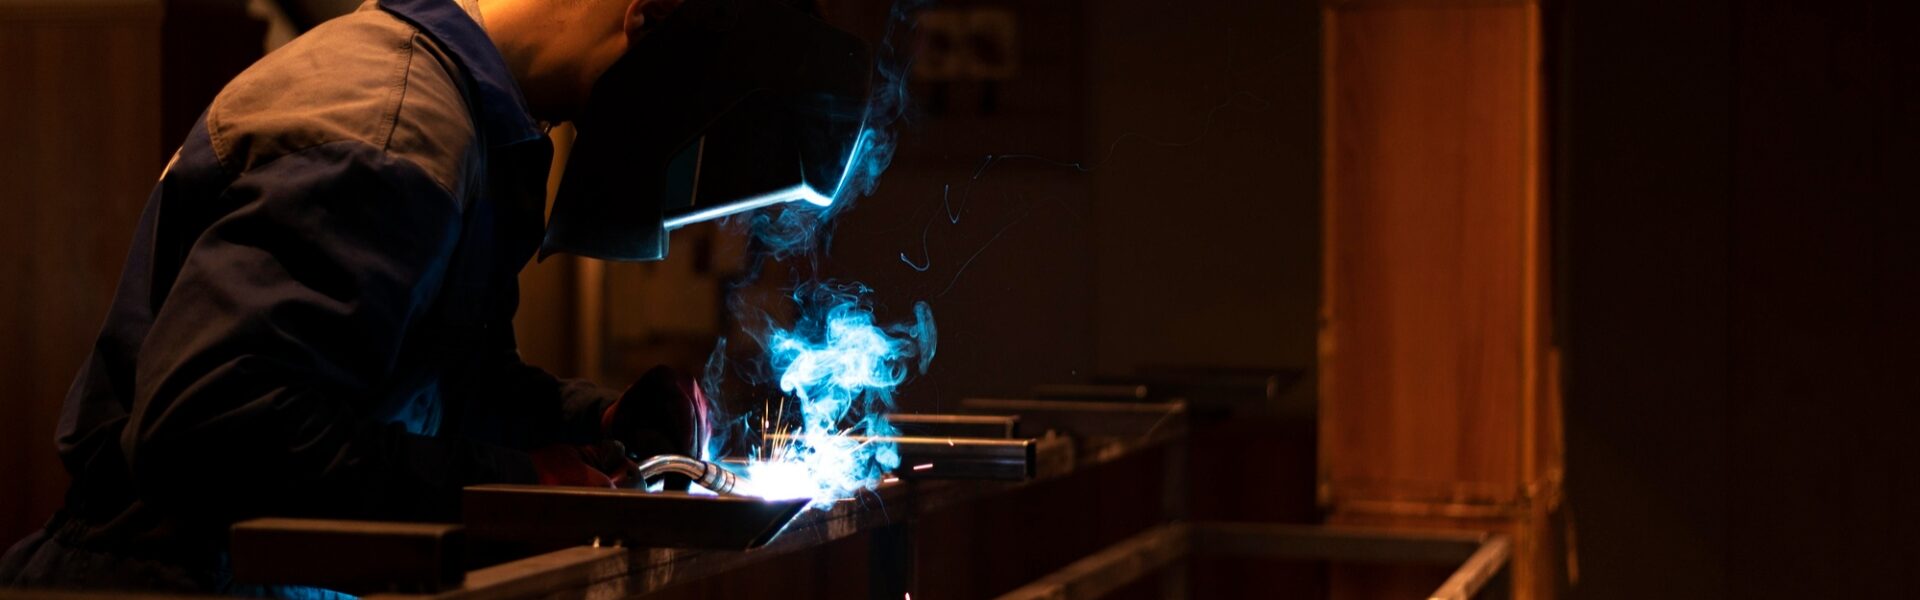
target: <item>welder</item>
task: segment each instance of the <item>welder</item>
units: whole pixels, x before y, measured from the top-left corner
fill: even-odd
[[[767,205],[766,199],[715,208],[719,187],[696,192],[674,173],[719,170],[779,144],[755,143],[728,155],[698,135],[752,91],[780,87],[765,81],[719,81],[702,73],[719,67],[690,53],[637,51],[680,13],[704,12],[722,25],[679,33],[694,47],[723,48],[698,35],[754,30],[746,7],[709,0],[375,0],[278,48],[221,90],[165,168],[144,209],[105,324],[66,399],[57,432],[58,450],[73,479],[63,507],[41,531],[14,545],[0,562],[0,585],[227,591],[227,526],[254,515],[455,522],[462,486],[501,482],[610,486],[630,483],[635,459],[664,454],[699,456],[707,441],[706,402],[692,379],[661,367],[623,392],[559,378],[521,362],[512,332],[519,269],[542,249],[617,259],[658,259],[671,226],[667,213],[718,216]],[[547,124],[576,121],[581,131],[550,225],[544,214],[552,147]],[[752,21],[772,30],[802,28],[787,14]],[[672,133],[663,143],[622,146],[655,130]],[[842,164],[807,160],[806,173],[834,172]],[[762,52],[804,54],[794,46],[761,48]],[[616,196],[623,181],[642,202]],[[728,61],[755,54],[714,51]]]

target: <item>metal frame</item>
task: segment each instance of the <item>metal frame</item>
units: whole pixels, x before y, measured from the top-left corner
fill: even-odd
[[[576,547],[527,558],[468,573],[463,586],[431,595],[389,595],[380,598],[455,598],[479,600],[561,594],[593,597],[640,596],[707,577],[727,573],[784,554],[807,549],[869,531],[872,572],[868,573],[872,597],[896,600],[912,588],[914,569],[912,550],[913,523],[918,517],[1072,473],[1150,448],[1167,446],[1170,464],[1183,464],[1187,415],[1185,403],[1127,404],[1035,401],[988,401],[992,405],[1023,409],[1018,413],[977,410],[992,415],[1019,414],[1020,428],[1028,427],[1028,411],[1044,426],[1021,434],[1040,437],[1017,441],[1032,448],[1033,479],[1022,481],[894,481],[881,485],[871,496],[840,503],[828,510],[802,512],[768,545],[748,552],[703,550]],[[1186,502],[1183,492],[1165,498],[1169,516],[1184,513]],[[1169,477],[1184,477],[1184,473],[1170,472]]]
[[[466,532],[461,524],[409,523],[279,518],[262,518],[240,522],[231,527],[230,548],[233,580],[240,583],[309,585],[360,593],[371,591],[435,591],[457,587],[465,575]]]
[[[806,499],[769,500],[740,496],[695,495],[684,492],[648,492],[643,490],[503,484],[464,487],[462,494],[462,518],[469,536],[477,542],[519,544],[531,550],[545,550],[585,544],[597,539],[606,545],[744,550],[761,546],[767,543],[809,503]]]
[[[1226,557],[1456,565],[1453,574],[1429,596],[1435,600],[1510,597],[1511,538],[1500,534],[1447,531],[1409,531],[1350,527],[1188,521],[1186,404],[1111,403],[1016,400],[967,400],[968,408],[1019,415],[1020,426],[1050,432],[1035,440],[1014,440],[1040,456],[1025,461],[1042,481],[1154,447],[1164,450],[1166,466],[1162,515],[1166,521],[1004,595],[1002,600],[1100,598],[1149,576],[1158,577],[1162,598],[1184,598],[1189,592],[1189,563],[1196,557]],[[440,598],[487,599],[577,593],[592,596],[643,595],[869,531],[870,587],[873,597],[896,600],[914,587],[913,523],[919,516],[1018,488],[1032,482],[932,481],[885,483],[870,497],[799,515],[768,545],[748,553],[588,546],[568,548],[469,572],[461,586],[434,594],[377,596],[383,598]]]
[[[435,594],[379,594],[364,596],[367,600],[417,600],[430,598],[445,600],[480,600],[543,597],[562,590],[579,592],[580,597],[622,597],[617,578],[628,563],[628,549],[612,547],[578,546],[539,555],[469,572],[460,587]]]
[[[1193,539],[1188,525],[1175,523],[1155,527],[1099,551],[1031,583],[999,596],[999,600],[1063,600],[1101,598],[1146,576],[1177,565],[1191,555]]]
[[[1474,598],[1511,598],[1508,574],[1512,545],[1508,535],[1491,533],[1429,532],[1326,526],[1207,522],[1189,523],[1175,522],[1151,528],[1001,596],[998,600],[1082,600],[1100,598],[1148,576],[1180,567],[1194,557],[1219,557],[1436,564],[1458,564],[1455,572],[1429,596],[1431,600],[1466,600]]]

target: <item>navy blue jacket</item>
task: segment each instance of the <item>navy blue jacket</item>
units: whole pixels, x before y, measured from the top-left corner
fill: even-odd
[[[216,588],[227,525],[261,515],[391,519],[453,519],[461,486],[486,482],[532,482],[535,476],[525,450],[554,442],[584,442],[596,437],[600,411],[615,397],[608,389],[557,379],[520,361],[510,325],[517,303],[517,274],[539,245],[551,145],[529,112],[502,58],[472,14],[450,0],[384,0],[324,24],[248,68],[218,95],[165,170],[148,201],[103,329],[64,406],[58,433],[59,452],[73,478],[65,508],[45,532],[10,553],[0,579],[71,579],[75,553],[107,570],[156,570],[141,576],[162,587]]]

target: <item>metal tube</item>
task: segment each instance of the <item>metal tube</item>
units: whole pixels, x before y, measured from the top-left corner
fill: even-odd
[[[1006,415],[908,414],[889,414],[884,417],[888,423],[900,431],[902,436],[937,438],[946,437],[1013,439],[1019,420],[1018,416]]]
[[[911,479],[981,479],[1019,481],[1033,478],[1036,473],[1037,441],[1032,439],[998,439],[947,437],[886,437],[848,436],[857,443],[883,442],[895,444],[901,463],[894,476]],[[776,445],[792,443],[797,437],[787,434],[772,434],[765,437],[768,443]]]
[[[642,482],[668,474],[679,474],[690,478],[703,487],[719,495],[732,495],[738,483],[738,478],[732,473],[716,464],[680,455],[660,455],[649,459],[638,466]]]
[[[1512,558],[1512,541],[1507,535],[1497,534],[1492,536],[1472,555],[1429,597],[1433,600],[1468,600],[1479,596],[1481,591],[1490,587],[1501,587],[1488,585],[1504,574]],[[1501,597],[1510,595],[1510,590],[1502,589]]]

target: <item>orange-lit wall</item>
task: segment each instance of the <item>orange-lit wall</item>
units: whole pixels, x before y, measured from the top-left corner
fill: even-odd
[[[79,0],[67,2],[0,2],[0,132],[0,212],[0,294],[7,296],[0,319],[0,538],[7,544],[41,525],[57,506],[68,480],[54,454],[53,433],[61,400],[98,330],[123,262],[135,220],[165,160],[157,153],[160,111],[160,2],[144,0]]]
[[[1549,515],[1558,508],[1560,479],[1558,400],[1549,330],[1549,216],[1542,184],[1546,161],[1542,145],[1543,48],[1539,7],[1532,1],[1457,3],[1382,0],[1325,4],[1325,260],[1320,345],[1320,497],[1334,523],[1504,531],[1515,535],[1514,585],[1522,597],[1550,598],[1557,574]],[[1366,570],[1335,579],[1342,598],[1419,594],[1438,585],[1445,573],[1382,575]]]

